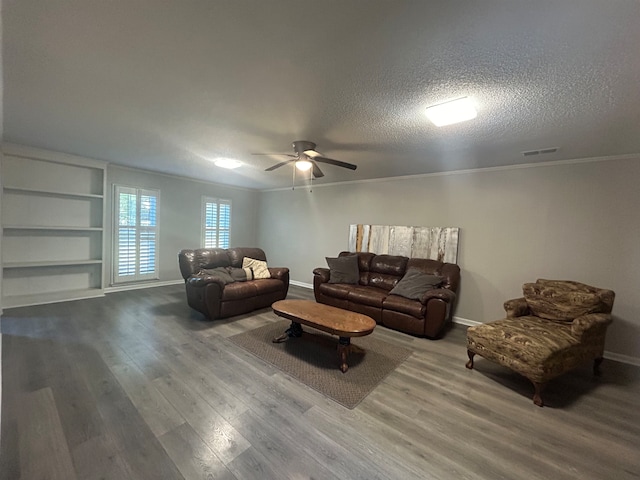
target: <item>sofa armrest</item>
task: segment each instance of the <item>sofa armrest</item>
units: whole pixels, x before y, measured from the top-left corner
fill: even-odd
[[[512,318],[530,315],[530,310],[528,305],[524,297],[520,297],[522,298],[518,298],[505,301],[503,305],[507,315],[507,318]]]
[[[313,274],[315,278],[317,276],[320,281],[320,283],[326,283],[329,281],[330,275],[330,271],[328,268],[318,267],[313,270]]]
[[[288,282],[289,270],[289,268],[285,267],[268,267],[269,272],[272,278],[278,279],[284,282]]]
[[[451,304],[455,301],[456,295],[454,292],[446,288],[439,288],[437,289],[427,290],[420,300],[422,304],[426,304],[429,300],[434,299],[439,299]]]
[[[183,249],[178,253],[179,266],[181,274],[186,282],[189,277],[197,273],[197,267],[195,259],[195,250],[191,249]]]
[[[598,334],[612,322],[612,318],[610,314],[606,313],[594,313],[588,314],[575,318],[572,322],[571,327],[572,334],[579,337],[583,337],[587,335]]]

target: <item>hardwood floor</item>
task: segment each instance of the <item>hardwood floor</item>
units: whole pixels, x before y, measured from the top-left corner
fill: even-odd
[[[269,309],[225,320],[207,321],[188,307],[182,285],[108,294],[103,298],[7,310],[1,319],[3,392],[0,450],[0,479],[337,479],[640,479],[640,368],[605,360],[601,378],[593,378],[589,364],[550,383],[542,409],[532,404],[532,387],[526,379],[478,357],[474,371],[466,370],[465,328],[457,325],[438,342],[416,338],[380,327],[372,333],[382,340],[407,346],[415,352],[352,411],[340,406],[231,343],[227,337],[278,319]],[[312,298],[312,291],[292,285],[289,298]]]

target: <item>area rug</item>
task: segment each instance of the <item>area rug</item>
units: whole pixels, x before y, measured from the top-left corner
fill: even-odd
[[[264,361],[269,363],[303,383],[349,409],[353,409],[390,373],[411,355],[412,351],[406,348],[396,346],[375,338],[375,333],[369,336],[353,338],[351,350],[348,360],[349,369],[343,375],[338,366],[337,348],[338,338],[305,326],[303,336],[299,338],[294,338],[278,344],[272,343],[272,339],[282,334],[291,325],[288,320],[279,321],[230,337],[231,341]]]

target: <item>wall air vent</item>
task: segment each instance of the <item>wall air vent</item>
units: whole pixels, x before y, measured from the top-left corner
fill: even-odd
[[[549,147],[551,148],[546,148],[538,150],[533,150],[521,152],[524,156],[531,156],[541,154],[547,154],[554,153],[560,148],[556,147]]]

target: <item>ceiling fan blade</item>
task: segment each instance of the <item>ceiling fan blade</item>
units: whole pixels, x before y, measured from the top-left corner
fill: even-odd
[[[251,153],[251,155],[258,156],[286,156],[294,158],[297,158],[297,155],[295,155],[284,153]]]
[[[346,168],[353,170],[356,170],[357,166],[356,165],[341,161],[320,156],[316,156],[312,159],[317,162],[325,163]]]
[[[324,176],[324,174],[316,163],[317,162],[312,161],[313,169],[313,176],[316,178],[320,178]]]
[[[296,158],[279,163],[272,166],[264,170],[267,171],[272,171],[280,167],[296,161],[297,161],[297,156]]]
[[[308,149],[303,152],[305,155],[311,158],[314,158],[318,156],[324,156],[319,152],[317,151],[312,149]]]

